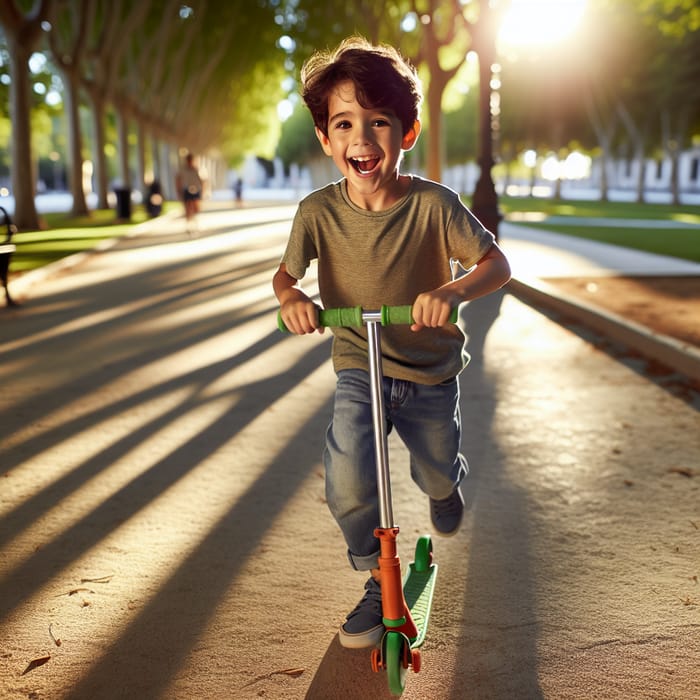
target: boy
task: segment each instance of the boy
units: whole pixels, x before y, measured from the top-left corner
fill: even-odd
[[[317,259],[320,295],[325,308],[360,306],[376,310],[382,305],[412,304],[414,323],[410,327],[390,326],[383,329],[382,355],[387,419],[409,449],[412,478],[429,497],[432,524],[442,536],[457,532],[465,505],[459,485],[469,470],[460,452],[459,373],[466,364],[465,336],[448,318],[454,306],[499,289],[510,277],[509,265],[494,240],[451,190],[432,182],[398,172],[402,152],[413,148],[420,133],[421,86],[414,69],[390,46],[375,47],[359,37],[345,40],[334,52],[315,54],[302,68],[302,96],[313,117],[317,138],[344,178],[312,193],[299,203],[286,251],[272,282],[283,320],[290,332],[301,334],[318,331],[318,308],[298,285],[312,259]],[[371,573],[362,599],[339,630],[339,641],[348,648],[377,645],[383,633],[378,565],[379,546],[373,532],[379,523],[365,329],[335,328],[332,355],[337,381],[333,418],[327,432],[324,456],[327,502],[346,539],[351,566]],[[453,259],[472,272],[453,280],[450,271]]]

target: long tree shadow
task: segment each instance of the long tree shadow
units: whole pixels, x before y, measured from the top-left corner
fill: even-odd
[[[270,270],[279,257],[269,253],[253,262],[241,263],[235,260],[230,270],[212,275],[207,266],[219,258],[220,254],[212,252],[206,255],[199,254],[195,260],[186,259],[172,263],[159,265],[156,270],[147,269],[121,275],[117,278],[104,280],[53,295],[49,300],[28,300],[23,303],[27,310],[31,310],[31,317],[26,312],[21,319],[24,336],[48,330],[53,327],[67,325],[92,313],[104,310],[103,298],[114,300],[116,306],[129,308],[121,318],[128,319],[130,314],[135,318],[140,314],[153,313],[184,300],[217,292],[222,292],[244,279]],[[17,335],[18,319],[13,319],[11,323],[0,325],[0,339],[9,345],[21,339]],[[246,248],[236,248],[239,253],[258,250],[263,247],[251,245]],[[3,350],[2,357],[12,357],[11,350]],[[106,318],[102,323],[110,323]]]
[[[463,625],[456,654],[456,676],[449,697],[453,700],[518,697],[533,700],[543,697],[537,677],[536,614],[533,598],[533,573],[531,569],[526,496],[506,475],[506,456],[501,449],[494,429],[498,396],[508,391],[496,366],[486,352],[487,335],[499,316],[506,292],[502,290],[469,304],[464,313],[469,340],[468,347],[472,360],[462,377],[462,405],[467,454],[472,470],[468,479],[475,494],[467,556],[464,562],[465,595],[459,615]],[[517,347],[517,338],[513,338],[513,352]]]
[[[43,489],[37,491],[0,517],[0,547],[34,521],[39,513],[47,511],[132,450],[176,420],[208,402],[216,400],[218,396],[202,397],[204,389],[235,367],[253,359],[279,342],[279,337],[275,332],[247,347],[244,351],[224,360],[180,375],[170,380],[147,386],[142,390],[120,400],[107,404],[100,409],[61,424],[43,433],[41,437],[24,446],[21,452],[22,458],[39,454],[64,440],[67,435],[78,435],[116,415],[125,414],[143,404],[182,388],[191,389],[188,399],[131,432],[72,469]],[[251,419],[260,412],[261,406],[255,407],[256,394],[243,386],[240,391],[249,398],[244,405]],[[14,455],[16,461],[20,460],[19,449],[8,452],[8,458]],[[180,341],[170,352],[177,352],[184,341]],[[116,376],[120,375],[123,365],[114,368]],[[233,424],[232,428],[240,429],[242,425]],[[199,331],[207,337],[209,331]],[[134,361],[130,358],[128,366]],[[319,355],[317,361],[323,361]]]
[[[168,341],[131,354],[113,359],[107,356],[101,366],[90,372],[77,373],[68,383],[56,386],[49,390],[24,397],[0,414],[0,419],[10,433],[21,430],[26,424],[25,416],[30,415],[35,422],[65,406],[66,396],[76,399],[83,395],[94,394],[104,387],[126,375],[227,331],[234,324],[242,324],[266,316],[273,320],[271,307],[267,305],[256,311],[236,311],[199,322],[194,326],[181,329],[178,334],[172,333]],[[186,378],[198,382],[212,372],[210,367],[180,375],[177,379],[150,386],[135,396],[125,398],[103,408],[67,421],[55,427],[45,429],[41,434],[16,445],[3,455],[3,469],[7,470],[61,442],[69,435],[84,431],[111,416],[119,409],[128,409],[143,401],[168,392],[178,386],[186,385]],[[238,363],[255,357],[248,349],[220,364],[219,372],[223,373]],[[81,339],[90,337],[96,331],[96,324],[86,329],[70,334],[69,343],[79,346]],[[268,338],[254,345],[258,353],[268,349],[280,340],[273,332]],[[45,340],[32,347],[32,354],[42,357]],[[134,346],[138,347],[138,338],[131,336]],[[128,319],[124,325],[131,325]]]
[[[120,278],[86,285],[56,294],[44,304],[47,308],[45,314],[32,308],[32,315],[14,326],[4,327],[11,332],[19,328],[27,341],[22,343],[22,335],[14,334],[0,355],[3,367],[12,367],[14,362],[21,362],[24,371],[39,375],[40,371],[51,372],[51,358],[58,352],[68,357],[76,357],[76,368],[81,366],[77,356],[84,342],[89,342],[102,327],[113,334],[115,325],[139,347],[149,319],[156,319],[177,310],[184,304],[204,303],[227,294],[244,292],[261,284],[255,279],[269,272],[276,258],[267,252],[262,259],[235,265],[230,271],[211,274],[210,265],[217,257],[215,252],[193,261],[185,260],[125,275]],[[28,414],[36,422],[64,405],[66,395],[76,397],[119,379],[120,374],[148,364],[230,327],[254,318],[248,311],[232,308],[229,312],[199,320],[192,326],[182,325],[164,341],[137,355],[131,354],[114,359],[112,349],[105,347],[105,360],[101,367],[89,373],[77,371],[69,384],[23,396],[0,412],[0,420],[10,434],[23,430]],[[34,454],[39,441],[33,441],[3,456],[2,469],[7,470]],[[264,241],[258,241],[237,249],[238,253],[264,250]],[[105,300],[116,300],[118,312],[104,314]],[[94,315],[96,319],[88,324],[82,322]]]
[[[282,455],[268,465],[265,471],[215,526],[191,554],[177,568],[155,597],[110,647],[100,660],[67,696],[72,700],[162,697],[161,693],[176,676],[184,660],[210,621],[219,602],[241,573],[246,561],[253,555],[271,525],[264,513],[280,513],[317,463],[318,459],[299,460],[298,455],[304,454],[310,431],[319,432],[319,424],[325,422],[331,410],[331,398],[298,431]],[[269,611],[261,612],[259,635],[266,635]],[[312,359],[302,367],[305,375],[312,369],[316,359]],[[329,353],[324,343],[317,352]],[[121,678],[118,688],[110,679]]]
[[[247,279],[269,271],[273,256],[231,269],[231,273],[206,274],[207,266],[217,256],[213,252],[196,261],[202,272],[192,275],[192,261],[182,261],[59,293],[50,299],[47,306],[63,308],[18,324],[29,337],[25,346],[3,352],[3,363],[22,362],[27,372],[50,368],[50,354],[59,340],[79,368],[81,343],[100,336],[101,325],[114,332],[114,318],[76,329],[70,328],[47,339],[41,335],[55,326],[102,310],[112,299],[127,307],[133,299],[143,299],[143,305],[119,317],[119,330],[132,340],[136,351],[117,357],[108,354],[90,373],[76,373],[69,383],[8,402],[0,417],[9,436],[24,428],[28,418],[37,423],[63,407],[68,396],[75,403],[128,374],[250,321],[269,315],[273,326],[271,300],[255,307],[235,308],[181,327],[161,342],[140,343],[131,327],[144,327],[150,315],[161,316],[177,310],[183,305],[245,290]],[[203,398],[204,390],[235,368],[273,347],[283,339],[276,331],[219,362],[184,373],[167,381],[148,384],[143,390],[56,425],[52,425],[2,451],[3,470],[12,469],[54,447],[144,403],[177,390],[189,389],[188,398],[74,467],[3,515],[0,539],[7,542],[65,498],[169,424],[216,397]],[[226,437],[243,428],[267,407],[258,397],[280,397],[293,387],[294,371],[282,377],[244,384],[230,393],[237,406],[191,442],[171,454],[126,486],[54,541],[30,555],[18,569],[6,573],[1,583],[0,617],[8,613],[56,571],[105,536],[116,524],[107,525],[102,516],[111,506],[125,501],[122,521],[156,498],[161,491],[187,473],[194,465],[193,454],[198,458],[216,449]],[[310,351],[301,364],[305,373],[312,370],[326,360],[327,350],[320,346]],[[265,252],[264,241],[254,241],[237,252],[248,249]]]
[[[281,377],[277,376],[239,387],[234,391],[240,398],[231,411],[225,413],[195,437],[178,448],[103,501],[91,512],[33,554],[20,566],[6,575],[0,582],[0,620],[54,575],[106,537],[116,526],[144,508],[172,485],[181,479],[208,455],[213,453],[233,434],[239,431],[265,410],[269,401],[293,389],[297,381],[295,372],[288,372]],[[137,443],[130,437],[124,438],[124,443],[114,448],[119,455],[180,415],[189,412],[194,406],[184,404],[146,426],[135,436]],[[327,342],[318,345],[304,357],[301,370],[305,376],[326,361],[328,352]],[[89,461],[82,472],[78,469],[78,476],[81,482],[94,475],[95,470],[106,468],[109,464],[102,456]],[[74,476],[58,487],[58,493],[50,493],[50,497],[67,494],[67,489],[78,487]],[[206,374],[207,383],[214,381],[232,363],[228,362]],[[50,505],[42,501],[31,505],[46,507]],[[23,509],[22,514],[25,521],[31,511]],[[119,514],[115,523],[115,507]]]

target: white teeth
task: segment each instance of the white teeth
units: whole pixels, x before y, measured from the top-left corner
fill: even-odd
[[[359,173],[364,174],[371,172],[378,162],[380,158],[377,156],[361,156],[350,158],[350,161],[353,163],[355,168]],[[372,167],[368,168],[364,167],[367,163],[371,163]]]

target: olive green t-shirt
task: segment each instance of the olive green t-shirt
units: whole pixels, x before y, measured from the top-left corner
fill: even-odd
[[[366,310],[377,310],[383,305],[412,305],[418,294],[438,288],[452,279],[452,261],[456,260],[468,271],[486,254],[495,239],[462,203],[457,194],[445,186],[413,176],[408,192],[402,200],[387,210],[371,211],[357,207],[349,198],[344,179],[313,192],[300,202],[282,261],[291,277],[302,279],[311,261],[317,258],[320,295],[324,308],[361,306]],[[465,336],[455,323],[445,327],[412,332],[408,326],[387,326],[382,329],[382,354],[384,375],[429,385],[439,383],[457,375],[466,364]],[[364,328],[334,328],[332,356],[335,371],[352,368],[367,369],[367,332]]]

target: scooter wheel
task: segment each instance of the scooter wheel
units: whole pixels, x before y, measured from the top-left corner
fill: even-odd
[[[415,560],[414,562],[416,571],[423,572],[427,571],[432,564],[432,541],[429,535],[422,535],[417,541],[415,553]]]
[[[380,672],[384,667],[384,663],[382,657],[381,650],[378,648],[374,648],[371,653],[371,664],[372,670],[376,673]]]
[[[384,658],[387,674],[387,678],[390,692],[397,697],[402,694],[405,687],[405,678],[408,666],[406,654],[410,654],[410,649],[408,641],[403,634],[390,632],[386,634],[384,642]]]
[[[413,672],[417,673],[420,672],[421,666],[421,653],[419,649],[411,649],[411,665]]]

